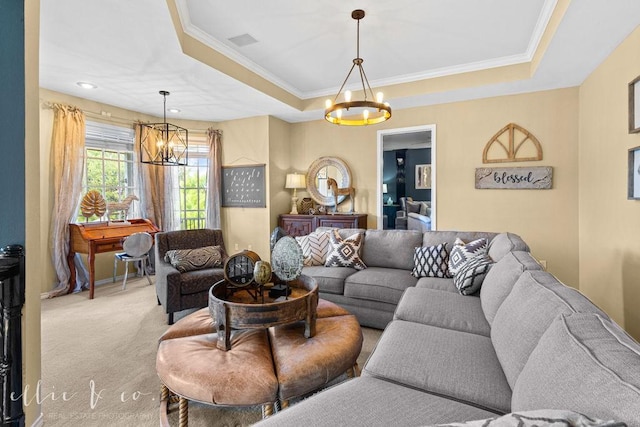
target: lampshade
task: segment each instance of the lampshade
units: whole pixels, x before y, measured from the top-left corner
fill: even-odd
[[[383,184],[383,193],[387,193],[388,191],[388,186],[387,184]]]
[[[333,101],[329,99],[326,100],[325,107],[325,119],[331,123],[340,125],[357,126],[362,126],[379,123],[388,120],[391,116],[392,112],[388,102],[383,102],[383,93],[379,92],[374,95],[363,67],[364,60],[360,57],[360,45],[359,28],[360,20],[366,15],[363,10],[358,9],[352,12],[351,17],[357,21],[357,53],[349,72]],[[338,102],[340,96],[350,76],[356,67],[360,80],[360,86],[363,90],[363,100],[352,100],[352,92],[347,89],[344,93],[344,102]]]
[[[170,94],[168,91],[158,91],[164,97],[163,123],[150,123],[146,124],[142,123],[138,124],[139,128],[140,160],[143,163],[165,166],[186,165],[188,162],[188,130],[166,122],[166,96]]]
[[[290,189],[306,188],[306,182],[305,175],[294,173],[286,175],[286,181],[285,188]]]

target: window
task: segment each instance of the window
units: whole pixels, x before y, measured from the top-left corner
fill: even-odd
[[[130,194],[137,194],[137,181],[134,176],[134,154],[133,150],[134,136],[133,129],[87,121],[86,128],[85,159],[85,169],[83,177],[83,187],[82,196],[91,190],[96,190],[101,193],[107,203],[112,202],[119,202],[125,199]],[[140,216],[137,203],[133,202],[128,213],[128,218]],[[78,211],[77,222],[102,220],[94,215],[87,219]],[[117,214],[113,214],[110,219],[118,219]]]
[[[176,208],[179,208],[180,229],[191,229],[204,228],[206,225],[206,203],[209,161],[208,156],[209,149],[205,137],[190,136],[189,140],[188,155],[188,165],[178,167],[178,184],[179,204],[175,204]]]

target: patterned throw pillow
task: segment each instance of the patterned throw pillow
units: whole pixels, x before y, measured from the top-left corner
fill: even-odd
[[[414,253],[414,268],[411,274],[415,277],[435,277],[444,278],[448,277],[448,259],[449,255],[447,249],[446,250],[447,243],[443,243],[435,246],[425,247],[416,247]]]
[[[164,260],[169,263],[175,268],[182,273],[195,270],[210,268],[222,267],[222,255],[220,246],[208,246],[199,248],[192,249],[170,250],[166,252]]]
[[[321,266],[325,264],[326,259],[330,244],[329,241],[329,232],[314,231],[308,235],[295,237],[296,240],[301,247],[303,253],[305,266]]]
[[[466,243],[460,239],[456,238],[449,257],[449,271],[451,276],[454,276],[462,266],[471,258],[483,255],[487,253],[488,242],[486,238],[481,238],[468,243]]]
[[[337,230],[333,230],[329,234],[329,241],[331,246],[327,255],[325,263],[325,267],[351,267],[361,271],[367,267],[359,256],[359,253],[363,238],[363,233],[357,233],[344,239],[340,236]]]
[[[483,254],[472,258],[462,265],[454,276],[453,280],[456,287],[462,295],[471,295],[477,292],[481,288],[484,278],[494,263],[492,259],[487,254]]]

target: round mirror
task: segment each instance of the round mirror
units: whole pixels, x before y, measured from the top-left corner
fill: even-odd
[[[334,206],[334,197],[329,188],[328,179],[333,179],[337,182],[338,188],[346,188],[351,186],[351,178],[349,169],[346,164],[341,159],[334,157],[321,157],[312,163],[308,170],[307,177],[307,190],[314,201],[320,205],[329,206]],[[346,195],[339,195],[337,199],[338,204],[345,200]]]

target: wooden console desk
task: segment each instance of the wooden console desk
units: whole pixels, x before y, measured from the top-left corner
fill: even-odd
[[[134,233],[141,232],[147,232],[153,236],[160,230],[150,221],[146,219],[129,219],[130,224],[114,224],[108,225],[107,222],[76,224],[69,224],[70,242],[70,249],[67,259],[71,274],[70,282],[69,293],[73,292],[76,280],[75,279],[76,274],[74,262],[75,253],[83,253],[88,254],[89,274],[89,283],[90,287],[89,298],[93,299],[94,295],[95,275],[95,269],[94,264],[95,258],[95,254],[100,253],[117,251],[122,249],[122,242],[124,238]]]
[[[281,214],[279,217],[279,225],[289,236],[300,236],[309,234],[317,229],[317,227],[358,228],[367,229],[367,214],[336,214],[314,215],[301,215]]]

